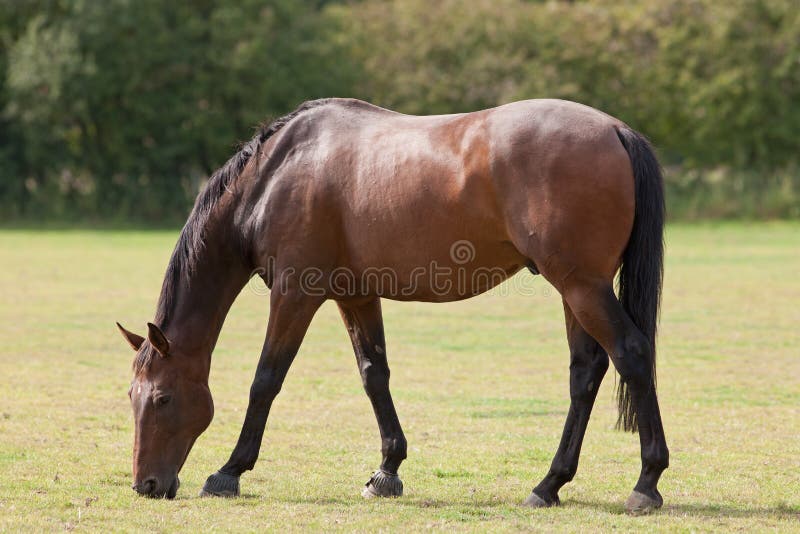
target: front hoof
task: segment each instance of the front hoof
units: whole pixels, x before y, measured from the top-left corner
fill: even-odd
[[[392,474],[378,469],[373,475],[370,480],[366,483],[365,487],[362,491],[363,498],[386,497],[400,497],[403,493],[403,483],[397,474]]]
[[[522,504],[522,506],[533,508],[543,508],[555,506],[560,506],[560,501],[557,495],[551,500],[546,500],[542,498],[533,491],[529,496]]]
[[[240,492],[239,487],[239,477],[226,474],[219,471],[209,476],[202,489],[199,496],[204,497],[210,496],[225,497],[234,497],[239,496]]]
[[[645,494],[638,491],[634,490],[625,503],[625,509],[628,514],[633,515],[642,515],[647,514],[659,508],[663,505],[663,499],[657,490],[653,490],[653,495],[651,496]]]

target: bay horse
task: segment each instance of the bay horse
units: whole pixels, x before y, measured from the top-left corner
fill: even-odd
[[[134,416],[133,489],[146,496],[174,498],[179,485],[178,475],[195,440],[213,420],[213,404],[208,385],[211,356],[229,307],[255,273],[270,287],[270,309],[265,340],[252,385],[240,436],[227,463],[208,478],[200,495],[238,496],[240,474],[255,467],[269,411],[316,311],[325,300],[335,299],[353,345],[364,387],[374,410],[381,436],[382,461],[363,489],[365,497],[391,497],[403,495],[398,471],[408,448],[391,396],[380,299],[446,302],[469,298],[489,289],[524,268],[545,277],[562,295],[570,355],[570,404],[561,440],[548,473],[523,503],[531,508],[559,505],[558,490],[575,476],[584,435],[597,392],[611,360],[620,374],[618,426],[640,434],[642,472],[625,508],[635,514],[662,506],[657,483],[669,460],[656,394],[655,342],[663,269],[664,194],[660,167],[647,139],[615,118],[587,106],[560,100],[527,100],[472,113],[413,117],[349,98],[309,101],[263,128],[208,180],[183,228],[167,268],[154,319],[145,338],[117,326],[136,353],[130,395]],[[619,270],[618,296],[613,280]]]

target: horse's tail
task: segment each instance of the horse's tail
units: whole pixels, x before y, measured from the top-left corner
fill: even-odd
[[[665,220],[665,207],[662,172],[652,147],[645,136],[625,126],[617,128],[618,137],[628,153],[632,166],[635,184],[635,207],[633,228],[623,256],[618,285],[618,298],[626,312],[650,343],[650,359],[648,365],[652,374],[652,388],[656,388],[656,335],[663,276],[663,231]],[[618,387],[618,415],[617,428],[635,432],[639,429],[628,383],[620,380]]]

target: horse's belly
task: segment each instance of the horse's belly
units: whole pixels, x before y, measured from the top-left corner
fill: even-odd
[[[397,286],[392,287],[384,282],[369,286],[367,294],[374,295],[393,300],[407,301],[448,302],[466,299],[476,296],[489,290],[505,281],[520,269],[519,263],[502,267],[471,269],[459,266],[455,267],[438,266],[428,269],[424,268],[399,278]]]
[[[350,257],[341,270],[351,269],[358,286],[357,293],[375,295],[391,299],[441,302],[465,299],[482,293],[498,285],[514,274],[525,264],[525,260],[509,241],[486,241],[478,236],[467,234],[431,234],[413,239],[386,240],[383,246],[371,251],[369,247],[361,247],[356,254],[358,258]]]

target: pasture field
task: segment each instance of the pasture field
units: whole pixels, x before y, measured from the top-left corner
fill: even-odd
[[[132,353],[115,328],[114,320],[141,334],[150,319],[177,232],[0,230],[0,531],[142,531],[275,530],[416,531],[428,528],[461,531],[800,531],[800,223],[726,224],[669,226],[667,234],[666,283],[659,348],[659,389],[672,463],[660,482],[665,508],[647,517],[626,517],[622,505],[639,476],[638,436],[615,431],[614,371],[606,376],[590,423],[577,477],[561,491],[562,507],[533,511],[518,506],[547,470],[559,438],[568,405],[568,358],[560,298],[541,277],[505,286],[474,299],[454,304],[383,303],[393,392],[409,444],[409,456],[400,471],[407,494],[398,500],[364,501],[359,492],[380,459],[377,425],[358,376],[351,347],[334,304],[328,303],[319,312],[272,411],[257,468],[242,477],[242,498],[203,499],[196,497],[206,477],[225,462],[237,438],[266,322],[268,297],[254,287],[245,287],[229,316],[213,358],[211,386],[217,408],[214,422],[198,441],[181,474],[182,486],[175,501],[141,499],[131,489],[132,418],[127,396]]]

